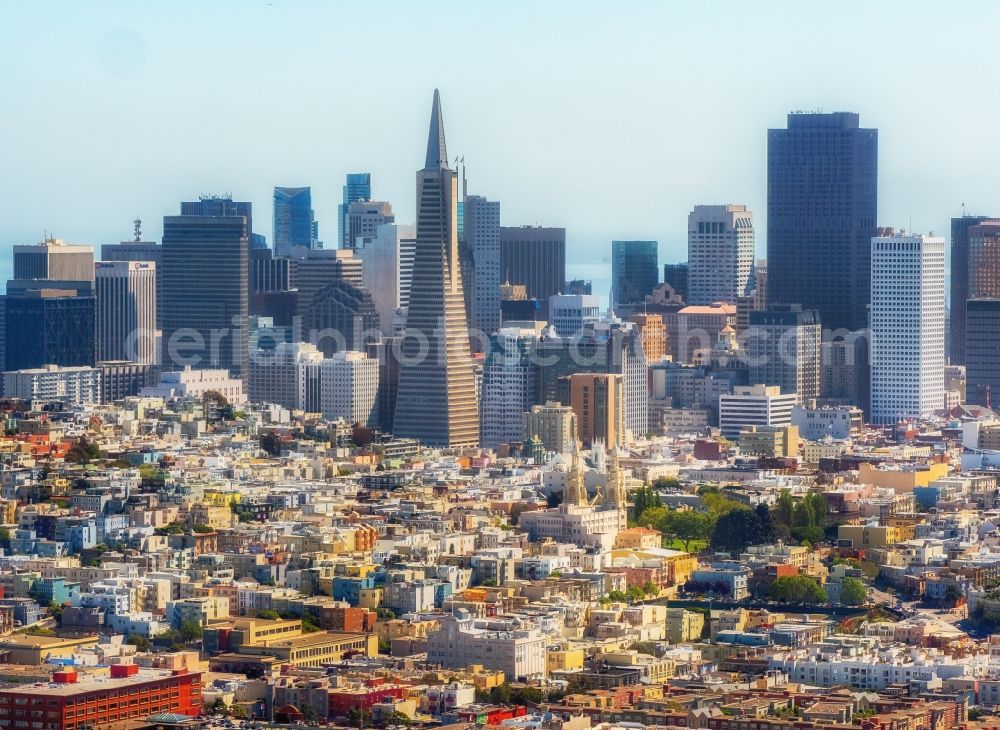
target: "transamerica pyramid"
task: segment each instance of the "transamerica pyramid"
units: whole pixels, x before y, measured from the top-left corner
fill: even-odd
[[[479,408],[465,310],[458,254],[457,207],[459,197],[457,173],[449,169],[439,92],[434,90],[425,166],[417,174],[417,229],[411,290],[401,351],[399,379],[393,431],[396,436],[414,438],[430,446],[453,447],[477,446],[479,442]]]

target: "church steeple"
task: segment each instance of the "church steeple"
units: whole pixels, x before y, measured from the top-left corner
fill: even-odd
[[[439,90],[434,89],[432,110],[424,170],[441,169],[449,169]]]
[[[627,510],[627,493],[624,475],[621,470],[617,446],[611,450],[606,482],[604,504],[605,509]]]
[[[574,441],[571,466],[564,495],[563,503],[567,505],[584,506],[588,505],[586,485],[585,485],[582,467],[582,462],[577,444]]]

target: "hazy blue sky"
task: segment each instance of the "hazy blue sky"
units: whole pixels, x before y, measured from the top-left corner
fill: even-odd
[[[693,203],[746,202],[756,214],[758,250],[764,251],[766,128],[784,125],[786,111],[798,109],[851,110],[880,131],[880,223],[943,232],[964,201],[970,212],[1000,212],[1000,178],[997,174],[996,29],[1000,4],[988,2],[670,2],[593,2],[264,1],[54,2],[5,2],[0,10],[0,257],[12,243],[39,240],[45,229],[68,241],[97,244],[129,238],[132,217],[141,216],[147,235],[159,239],[163,215],[177,213],[179,200],[225,191],[254,203],[256,229],[271,238],[270,196],[273,185],[311,185],[322,236],[331,247],[337,238],[335,214],[344,172],[372,171],[376,198],[392,201],[400,221],[413,219],[415,170],[422,164],[432,89],[440,86],[450,153],[466,158],[470,191],[501,201],[504,224],[565,225],[569,231],[570,260],[597,262],[612,238],[658,238],[663,260],[684,260],[686,215]]]

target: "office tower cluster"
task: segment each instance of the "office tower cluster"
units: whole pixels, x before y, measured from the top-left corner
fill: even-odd
[[[98,262],[91,247],[50,239],[13,248],[13,276],[2,299],[0,348],[10,394],[72,393],[71,401],[114,399],[137,393],[160,379],[167,393],[206,370],[240,381],[251,400],[343,420],[399,438],[447,448],[568,450],[573,443],[619,445],[652,434],[719,428],[736,440],[745,425],[759,442],[787,423],[767,417],[733,425],[733,409],[795,403],[804,408],[862,407],[871,422],[886,425],[927,415],[959,400],[989,407],[1000,384],[1000,219],[968,214],[952,220],[950,278],[945,280],[943,239],[877,227],[878,134],[852,113],[791,113],[784,128],[767,130],[767,259],[755,259],[755,214],[744,204],[693,204],[687,219],[687,261],[662,263],[657,240],[622,238],[609,241],[610,291],[594,293],[591,282],[567,277],[567,229],[503,223],[501,201],[468,189],[464,165],[448,159],[440,95],[435,91],[423,166],[416,174],[416,221],[400,221],[390,201],[378,200],[370,172],[347,173],[337,203],[337,247],[322,246],[311,187],[273,187],[271,244],[254,230],[252,203],[225,194],[181,202],[178,213],[164,216],[162,242],[145,240],[138,219],[131,239],[102,246]]]

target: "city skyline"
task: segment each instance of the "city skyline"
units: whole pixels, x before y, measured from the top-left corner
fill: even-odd
[[[0,86],[13,112],[5,122],[13,144],[0,154],[7,172],[0,190],[15,213],[0,224],[0,255],[13,244],[40,241],[45,229],[68,241],[99,245],[127,239],[132,217],[142,217],[148,238],[161,239],[160,221],[178,199],[222,191],[257,204],[256,232],[271,233],[270,198],[274,185],[312,186],[317,220],[335,221],[345,173],[370,170],[375,198],[392,202],[400,222],[414,220],[408,173],[417,159],[420,98],[437,85],[451,101],[456,130],[453,154],[467,159],[470,192],[503,203],[504,225],[536,224],[568,227],[570,275],[587,275],[579,266],[608,257],[612,238],[659,240],[661,262],[684,261],[686,214],[693,205],[743,201],[758,217],[757,254],[766,250],[766,129],[780,127],[787,111],[816,108],[857,112],[868,126],[880,129],[879,225],[942,234],[965,202],[969,213],[987,212],[1000,184],[960,164],[989,138],[987,113],[956,121],[908,112],[907,103],[938,93],[959,94],[982,85],[962,69],[975,69],[982,23],[946,37],[939,53],[901,59],[886,53],[828,61],[817,39],[849,22],[854,52],[880,41],[887,22],[901,35],[938,31],[959,18],[901,13],[893,2],[815,23],[810,11],[779,2],[759,9],[731,29],[714,25],[719,56],[693,74],[672,72],[698,39],[693,31],[719,14],[719,4],[679,9],[636,3],[626,28],[641,42],[614,57],[613,49],[589,56],[600,22],[625,22],[586,3],[565,17],[576,33],[546,46],[540,30],[568,6],[555,3],[543,9],[516,4],[487,31],[478,10],[455,20],[454,35],[459,50],[484,33],[481,53],[457,68],[435,52],[416,70],[399,61],[414,40],[407,31],[429,21],[401,3],[385,3],[385,40],[396,49],[377,68],[399,72],[399,90],[360,106],[360,92],[318,94],[299,106],[313,112],[358,102],[349,115],[291,114],[283,105],[339,59],[359,49],[349,35],[313,22],[317,40],[338,39],[330,57],[299,46],[289,60],[303,69],[303,79],[289,82],[266,67],[287,40],[270,47],[267,32],[295,29],[313,15],[349,25],[361,10],[279,2],[245,7],[246,32],[239,40],[203,43],[205,29],[193,28],[191,58],[170,52],[169,40],[186,15],[107,2],[111,15],[66,6],[58,21],[45,23],[53,51],[40,59],[29,51],[30,34],[11,32],[37,21],[36,8],[11,9],[3,44],[15,60]],[[189,90],[205,115],[182,114],[168,105],[153,115],[140,113],[157,98],[172,99],[188,73],[237,57],[247,77],[269,85],[250,97],[266,109],[256,120],[239,114],[235,89]],[[771,38],[779,15],[782,46],[736,58],[723,41],[735,32]],[[503,49],[493,35],[520,28],[527,58],[494,63]],[[702,92],[736,67],[756,81],[719,96]],[[526,183],[509,155],[523,153],[539,171]],[[539,55],[587,65],[568,77],[557,64],[538,64]],[[235,5],[220,2],[202,10],[205,28]],[[628,221],[613,221],[606,213],[629,202]],[[747,110],[737,119],[722,112],[736,102]],[[280,128],[285,134],[280,148],[266,142]],[[321,237],[329,248],[336,238],[330,223]],[[605,139],[612,154],[583,144]],[[629,179],[629,185],[607,186],[606,177]],[[58,159],[58,174],[38,160]],[[794,53],[810,63],[784,64]],[[66,53],[81,59],[67,71]],[[982,4],[985,21],[997,11]],[[529,64],[536,74],[517,76]],[[587,171],[597,161],[603,174]],[[73,125],[61,123],[71,109]],[[539,113],[522,114],[525,103]],[[854,73],[863,63],[871,74]]]

